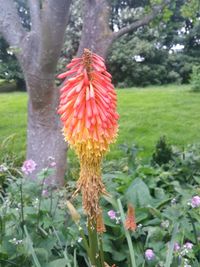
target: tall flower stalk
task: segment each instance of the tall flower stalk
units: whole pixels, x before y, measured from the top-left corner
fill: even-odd
[[[97,266],[104,266],[102,251],[102,243],[99,243],[98,236],[98,231],[100,235],[105,231],[102,216],[102,212],[99,203],[99,199],[102,194],[107,194],[106,189],[102,181],[101,172],[101,166],[102,158],[109,149],[109,145],[116,140],[118,129],[118,120],[119,116],[116,111],[116,93],[111,82],[111,76],[106,70],[104,59],[96,54],[85,48],[82,57],[73,59],[67,66],[68,70],[57,77],[65,80],[61,89],[60,102],[58,112],[63,123],[63,132],[65,139],[75,151],[80,161],[80,175],[77,184],[77,189],[74,194],[75,195],[80,191],[82,194],[83,207],[88,217],[88,229],[89,245],[91,250],[90,257],[92,265]]]

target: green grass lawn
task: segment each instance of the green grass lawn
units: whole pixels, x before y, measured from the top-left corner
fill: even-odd
[[[156,142],[161,135],[165,135],[171,144],[182,147],[188,144],[200,142],[200,94],[190,92],[189,86],[180,86],[173,85],[169,86],[150,87],[143,89],[134,88],[118,90],[118,109],[120,116],[120,127],[118,140],[116,144],[111,146],[111,151],[106,158],[119,158],[122,154],[117,145],[124,143],[137,145],[142,149],[141,156],[147,156],[151,155]],[[14,135],[14,140],[11,145],[11,149],[20,154],[25,154],[26,126],[27,116],[26,112],[27,100],[27,93],[2,93],[0,96],[0,143],[9,136]]]
[[[26,136],[27,114],[27,93],[1,93],[0,96],[0,143],[2,148],[2,141],[4,146],[10,148],[8,149],[16,152],[16,153],[24,155],[26,147]],[[5,151],[1,148],[0,155]]]

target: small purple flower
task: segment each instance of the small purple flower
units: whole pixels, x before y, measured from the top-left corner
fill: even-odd
[[[176,242],[174,245],[174,251],[179,251],[180,249],[180,247],[179,243]]]
[[[193,244],[190,242],[186,242],[184,246],[186,248],[190,250],[193,248]]]
[[[116,218],[116,212],[113,210],[109,210],[111,211],[107,211],[109,212],[107,213],[111,220],[117,219]]]
[[[147,249],[145,252],[145,258],[149,261],[153,260],[155,257],[154,251],[151,249]]]
[[[48,190],[46,189],[45,188],[42,192],[42,196],[44,197],[48,197]]]
[[[195,208],[200,207],[200,197],[198,196],[194,196],[193,198],[192,196],[191,204],[192,208]]]
[[[21,169],[26,175],[30,174],[35,170],[37,165],[36,164],[32,159],[31,159],[24,161],[23,165]]]

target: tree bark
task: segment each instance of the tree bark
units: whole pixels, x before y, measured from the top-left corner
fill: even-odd
[[[82,54],[84,48],[87,48],[105,58],[106,58],[109,48],[113,41],[113,37],[111,29],[109,28],[109,24],[110,8],[106,0],[85,0],[83,4],[83,15],[84,13],[83,22],[83,26],[81,38],[78,51],[78,55]]]
[[[35,161],[37,165],[35,172],[33,172],[31,176],[34,176],[37,172],[46,167],[50,166],[50,162],[52,161],[56,162],[54,179],[58,185],[63,185],[64,181],[63,179],[66,169],[66,159],[67,145],[63,138],[61,130],[61,125],[60,120],[57,114],[58,100],[58,90],[54,83],[54,79],[50,79],[43,74],[38,75],[27,74],[26,79],[27,86],[28,91],[38,92],[38,88],[45,94],[38,94],[34,93],[34,96],[30,97],[28,101],[28,118],[27,141],[27,159],[31,159]]]

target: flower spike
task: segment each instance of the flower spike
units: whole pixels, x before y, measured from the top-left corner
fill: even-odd
[[[99,198],[101,194],[106,194],[106,190],[101,178],[101,162],[104,155],[109,149],[109,144],[115,142],[118,130],[118,120],[119,116],[116,111],[116,93],[111,82],[111,76],[106,70],[104,59],[96,54],[85,48],[82,57],[73,59],[66,67],[71,69],[57,76],[61,79],[66,79],[61,89],[60,102],[58,112],[63,123],[63,132],[65,139],[75,151],[80,160],[80,165],[81,169],[76,192],[81,191],[83,198],[83,206],[88,216],[96,218],[99,212]]]
[[[135,212],[134,207],[130,204],[128,204],[127,218],[126,219],[125,224],[125,228],[128,230],[135,231],[137,227],[136,223]]]

